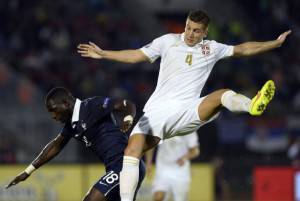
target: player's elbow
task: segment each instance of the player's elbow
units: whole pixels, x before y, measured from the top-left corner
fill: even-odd
[[[129,64],[130,63],[134,63],[132,64],[137,63],[147,61],[147,57],[145,56],[143,52],[137,49],[138,50],[133,50],[132,53],[128,59]]]
[[[129,156],[137,158],[141,158],[142,156],[142,148],[137,146],[127,146],[127,147],[124,151],[124,155],[127,156]]]

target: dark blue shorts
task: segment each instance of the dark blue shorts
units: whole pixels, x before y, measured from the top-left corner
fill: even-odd
[[[122,160],[119,161],[112,165],[110,165],[110,168],[106,170],[106,174],[102,176],[98,182],[93,187],[97,189],[106,197],[107,201],[119,201],[121,200],[120,196],[119,185],[119,174],[122,169]],[[145,165],[143,161],[141,159],[139,167],[139,180],[137,188],[135,193],[135,197],[145,176]]]

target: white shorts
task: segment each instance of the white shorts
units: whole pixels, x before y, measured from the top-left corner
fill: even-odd
[[[188,199],[189,190],[190,186],[190,181],[188,180],[182,180],[177,178],[167,177],[163,175],[157,176],[159,175],[156,175],[153,182],[152,190],[152,194],[154,194],[156,192],[165,192],[165,196],[164,201],[168,200],[171,193],[174,201],[187,201]]]
[[[182,104],[178,104],[178,102],[174,102],[170,101],[161,104],[160,107],[153,108],[152,110],[145,112],[143,116],[139,120],[133,129],[130,135],[139,134],[143,134],[156,136],[162,139],[167,139],[175,136],[186,135],[196,131],[202,126],[207,123],[215,119],[219,115],[217,114],[207,121],[203,121],[199,119],[198,111],[198,107],[205,97],[185,102]]]

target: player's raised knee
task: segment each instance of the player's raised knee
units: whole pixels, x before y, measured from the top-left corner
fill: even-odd
[[[138,158],[141,158],[142,157],[143,147],[132,146],[132,144],[130,147],[130,145],[125,149],[124,154],[126,156],[130,156]]]
[[[224,89],[220,89],[216,91],[219,92],[221,95],[228,91],[233,91],[231,89],[225,88]]]
[[[231,91],[233,90],[225,88],[224,89],[220,89],[213,92],[209,95],[211,99],[217,101],[215,102],[220,102],[222,97],[226,92]]]

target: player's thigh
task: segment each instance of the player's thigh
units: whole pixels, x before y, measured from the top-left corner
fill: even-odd
[[[92,187],[86,195],[83,200],[84,201],[107,201],[104,195],[97,189],[93,187]]]
[[[206,121],[202,120],[199,116],[199,112],[198,109],[206,97],[201,97],[203,98],[194,99],[186,102],[180,105],[176,108],[173,108],[171,115],[168,115],[168,117],[165,123],[163,129],[164,134],[165,132],[165,138],[170,138],[174,136],[181,136],[191,134],[199,129],[200,127],[209,122],[217,117],[217,115],[214,116]]]
[[[144,113],[144,114],[139,120],[134,127],[131,132],[130,137],[131,137],[137,134],[143,134],[147,136],[151,136],[156,138],[163,139],[163,132],[161,132],[161,128],[163,125],[164,120],[165,120],[167,115],[166,114],[167,111],[164,109],[154,109],[152,110]]]
[[[198,109],[199,118],[203,121],[207,121],[213,117],[217,112],[219,112],[222,106],[221,102],[221,98],[224,92],[228,91],[230,89],[220,89],[206,96],[203,101],[199,104]]]
[[[124,155],[128,156],[132,156],[137,158],[141,158],[143,155],[143,153],[153,148],[159,143],[160,139],[158,137],[150,135],[146,135],[142,133],[138,133],[140,134],[135,134],[130,136],[128,143],[128,144],[125,150]]]
[[[119,193],[119,173],[121,169],[121,165],[122,163],[120,162],[112,169],[106,172],[106,174],[101,177],[94,185],[93,188],[94,188],[100,192],[104,197],[105,195],[105,201],[118,201],[120,200]]]

